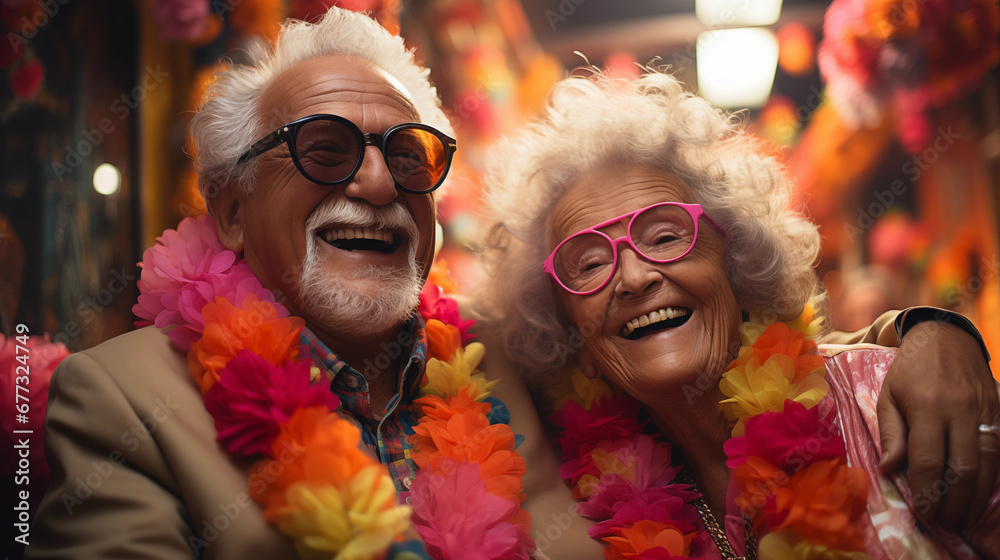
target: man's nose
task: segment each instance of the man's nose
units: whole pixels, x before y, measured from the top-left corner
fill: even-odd
[[[363,199],[376,206],[381,206],[391,203],[396,197],[398,193],[392,176],[378,146],[365,146],[366,151],[361,167],[349,183],[345,189],[345,194],[350,197]]]

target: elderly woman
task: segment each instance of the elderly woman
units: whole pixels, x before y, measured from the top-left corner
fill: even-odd
[[[606,77],[566,79],[554,88],[546,117],[500,147],[489,177],[492,219],[485,251],[492,275],[481,297],[496,320],[494,334],[509,359],[533,384],[550,387],[563,463],[558,472],[581,502],[576,512],[596,522],[587,532],[605,543],[607,558],[726,557],[816,558],[901,557],[907,554],[964,557],[997,555],[998,495],[977,491],[961,537],[935,522],[918,528],[910,511],[925,519],[941,508],[943,490],[931,495],[911,492],[901,475],[882,475],[875,403],[893,357],[893,351],[824,348],[822,358],[814,341],[823,337],[824,294],[813,269],[819,250],[818,228],[790,207],[790,188],[776,162],[761,155],[730,118],[689,93],[672,77],[654,71],[626,84]],[[554,492],[533,511],[540,547],[555,558],[587,550],[587,543],[563,536],[574,531]],[[998,444],[993,433],[977,434],[973,426],[967,434],[949,435],[950,451],[982,448],[982,456],[995,456]],[[869,337],[868,342],[898,343],[884,330]],[[971,343],[960,351],[980,361],[979,348]],[[896,361],[911,359],[905,344]],[[582,373],[568,374],[573,361]]]

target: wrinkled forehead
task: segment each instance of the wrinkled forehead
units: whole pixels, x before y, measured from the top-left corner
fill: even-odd
[[[333,114],[347,118],[360,125],[362,121],[369,121],[376,129],[386,123],[385,128],[403,122],[420,122],[420,116],[408,91],[396,78],[367,59],[354,56],[336,55],[313,58],[290,67],[274,77],[262,91],[258,106],[258,111],[267,129],[275,128],[293,120],[313,114]],[[366,132],[379,132],[376,130],[362,129]]]
[[[550,243],[553,247],[564,239],[579,232],[652,205],[664,202],[696,203],[688,185],[667,170],[644,166],[615,165],[602,168],[587,174],[568,189],[556,203],[551,211]],[[614,223],[601,230],[609,232],[624,230],[627,223]]]

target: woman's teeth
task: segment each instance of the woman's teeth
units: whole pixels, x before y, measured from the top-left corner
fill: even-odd
[[[339,240],[366,239],[384,242],[390,244],[393,242],[393,235],[391,231],[371,228],[345,228],[341,229],[332,229],[321,232],[321,236],[323,240],[329,243]]]
[[[670,319],[682,317],[690,313],[689,309],[678,307],[669,307],[657,310],[631,320],[623,327],[622,335],[627,336],[637,329],[643,327]]]

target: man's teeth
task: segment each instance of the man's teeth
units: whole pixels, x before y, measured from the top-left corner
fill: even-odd
[[[323,231],[321,235],[324,241],[331,242],[339,240],[365,239],[381,241],[390,244],[393,242],[393,235],[391,231],[371,228],[345,228],[341,229],[334,229]]]
[[[632,333],[635,329],[666,320],[681,317],[686,315],[690,312],[688,309],[677,307],[669,307],[652,312],[629,321],[623,328],[623,334],[626,336]]]

